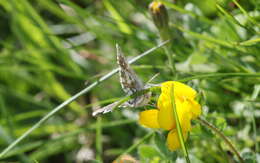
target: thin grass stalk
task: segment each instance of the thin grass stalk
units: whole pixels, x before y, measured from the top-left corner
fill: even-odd
[[[235,73],[208,73],[199,75],[195,75],[191,77],[189,77],[177,80],[178,81],[184,82],[189,81],[195,79],[203,79],[207,78],[220,77],[250,77],[259,78],[260,80],[260,73],[237,73],[233,72]]]
[[[177,78],[177,74],[175,64],[174,58],[169,47],[170,46],[166,46],[165,45],[164,50],[168,58],[168,61],[169,67],[172,73],[175,77],[176,78]]]
[[[12,116],[10,116],[10,114],[7,109],[4,102],[3,98],[2,98],[0,94],[0,109],[1,113],[5,119],[7,123],[7,126],[9,131],[7,133],[4,128],[3,129],[1,125],[0,128],[0,135],[5,138],[3,138],[7,144],[11,142],[13,140],[14,134],[14,127],[12,122],[13,122]],[[28,157],[22,152],[18,154],[18,156],[19,160],[23,163],[30,163],[30,161]]]
[[[253,129],[254,136],[253,139],[255,143],[255,152],[254,156],[255,158],[254,162],[256,162],[257,158],[257,153],[259,149],[259,146],[257,140],[257,127],[255,117],[254,109],[252,103],[249,103],[249,108],[251,112],[252,125]],[[253,94],[252,95],[250,99],[252,101],[256,100],[260,92],[260,85],[255,85]]]
[[[235,43],[231,43],[223,40],[217,39],[207,35],[203,34],[202,34],[188,30],[181,26],[174,24],[170,24],[170,27],[175,28],[183,32],[184,33],[186,33],[191,36],[198,39],[208,41],[206,42],[211,42],[224,47],[230,49],[230,50],[239,52],[245,54],[251,54],[247,52],[245,48],[237,46],[237,44],[235,47]]]
[[[100,78],[95,82],[90,85],[81,91],[62,103],[48,113],[41,119],[29,129],[19,137],[7,147],[0,153],[0,158],[1,158],[8,152],[24,139],[30,135],[34,130],[38,128],[51,117],[54,115],[63,108],[75,100],[79,97],[88,92],[102,82],[108,79],[118,72],[120,68],[116,68]],[[159,48],[165,45],[171,41],[169,40],[168,40],[161,43],[155,47],[137,56],[128,62],[131,64],[135,62],[145,56],[149,54]]]
[[[259,27],[260,27],[260,25],[255,19],[251,17],[248,13],[237,1],[238,0],[232,0],[238,8],[242,11],[244,15],[246,15],[249,20],[253,23]],[[259,33],[258,31],[257,33]]]
[[[101,163],[103,162],[102,157],[102,117],[100,116],[98,117],[97,118],[96,133],[96,160],[97,160]]]
[[[216,127],[200,117],[199,116],[198,120],[200,123],[212,130],[221,138],[223,139],[226,144],[227,145],[229,146],[232,152],[236,155],[239,160],[240,163],[244,163],[244,162],[243,158],[242,158],[237,150],[233,145],[229,139]]]
[[[147,140],[154,135],[155,131],[153,131],[147,134],[143,137],[137,142],[124,151],[121,155],[116,158],[116,161],[121,159],[122,156],[129,153],[135,149],[140,145],[146,141]]]
[[[171,103],[173,111],[173,116],[175,120],[177,129],[178,136],[181,146],[183,152],[187,163],[191,163],[190,162],[188,151],[185,144],[182,130],[179,120],[179,119],[176,107],[174,92],[174,84],[172,84],[171,87],[170,95],[171,99]]]
[[[83,128],[76,129],[68,133],[63,134],[61,135],[57,138],[50,140],[48,140],[47,143],[55,141],[61,141],[66,138],[80,135],[81,134],[86,132],[87,131],[95,131],[97,127],[97,122]],[[30,148],[24,147],[20,147],[17,151],[16,149],[9,152],[3,158],[3,159],[21,154],[21,153],[25,153],[33,150],[42,145],[46,143],[46,142],[42,141],[38,141],[30,144],[34,147]],[[124,125],[136,123],[136,120],[122,119],[124,120],[118,120],[110,122],[105,123],[102,123],[102,129],[107,128],[115,127]],[[2,130],[0,125],[0,127],[0,133]]]
[[[184,9],[178,6],[171,2],[164,0],[157,0],[162,3],[166,6],[174,10],[183,14],[186,14],[191,16],[195,18],[196,19],[200,20],[208,24],[213,25],[214,25],[214,21],[213,21],[210,19],[204,16],[199,15],[189,10]]]

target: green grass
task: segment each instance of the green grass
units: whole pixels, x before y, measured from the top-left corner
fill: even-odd
[[[119,44],[127,58],[129,58],[133,68],[144,82],[148,81],[155,74],[160,73],[152,82],[156,84],[169,80],[176,80],[184,82],[202,94],[200,101],[203,107],[203,118],[215,126],[228,138],[245,162],[257,162],[260,154],[259,147],[260,142],[259,121],[260,45],[260,3],[256,0],[245,1],[207,0],[203,3],[192,0],[178,1],[174,3],[168,0],[161,1],[166,7],[169,17],[169,41],[164,45],[160,39],[159,32],[154,24],[148,9],[150,1],[142,1],[130,0],[123,1],[107,0],[102,1],[84,0],[75,1],[65,0],[52,1],[48,0],[11,0],[9,1],[0,1],[0,151],[0,161],[7,162],[76,162],[81,160],[80,153],[92,160],[98,162],[110,162],[126,154],[142,162],[173,162],[178,158],[185,159],[182,151],[170,152],[165,146],[165,131],[152,131],[139,125],[136,117],[141,110],[155,107],[159,91],[154,91],[151,105],[135,109],[127,108],[121,108],[100,117],[91,117],[92,109],[126,97],[121,88],[117,74],[116,53],[115,44]],[[192,130],[185,145],[191,162],[226,162],[239,161],[232,151],[218,135],[194,121]],[[175,69],[168,65],[170,63],[175,64]],[[175,62],[169,62],[168,58],[172,58]]]

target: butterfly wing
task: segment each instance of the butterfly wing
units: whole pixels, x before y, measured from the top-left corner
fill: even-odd
[[[126,60],[119,46],[117,45],[116,44],[117,54],[117,62],[119,66],[119,74],[121,86],[124,91],[127,95],[130,95],[140,90],[144,89],[144,86],[140,79],[137,77],[136,73],[132,70],[130,66]]]
[[[92,116],[96,116],[98,114],[103,113],[104,114],[110,112],[115,108],[118,106],[119,102],[120,101],[116,101],[116,102],[110,104],[99,109],[95,110],[92,114]]]
[[[123,90],[127,95],[130,95],[136,92],[144,89],[144,85],[133,70],[132,70],[130,66],[126,60],[119,46],[117,45],[116,44],[117,54],[117,62],[119,66],[119,71],[120,83]],[[119,101],[115,102],[93,112],[92,115],[95,116],[100,113],[104,113],[103,114],[110,112],[115,108],[119,106],[119,105],[122,106],[134,107],[143,106],[147,104],[149,102],[151,94],[150,92],[149,92],[145,94],[137,97],[126,102],[121,105],[119,103]]]
[[[119,67],[119,74],[121,86],[124,91],[127,95],[130,95],[138,91],[145,89],[143,84],[136,74],[132,69],[126,60],[119,46],[117,45],[116,44],[117,52],[117,60]],[[128,101],[121,106],[135,107],[142,106],[146,105],[149,101],[151,94],[150,92],[143,95],[137,97]]]

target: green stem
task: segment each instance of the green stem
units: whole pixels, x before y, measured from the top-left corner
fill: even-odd
[[[179,119],[176,107],[174,92],[174,84],[171,85],[170,95],[171,99],[171,103],[173,111],[173,116],[175,120],[176,123],[178,136],[182,149],[187,163],[191,163],[190,162],[188,151],[185,144],[182,130],[179,120]]]
[[[167,56],[168,60],[168,65],[173,75],[176,76],[177,73],[176,72],[175,64],[174,59],[172,54],[173,54],[171,49],[171,45],[169,44],[165,46],[163,47],[165,48],[163,48]],[[171,34],[168,24],[167,25],[167,26],[161,29],[157,29],[159,30],[159,34],[162,41],[168,40],[171,39]]]
[[[168,58],[168,61],[169,67],[173,75],[176,77],[177,73],[176,72],[175,62],[173,57],[171,53],[171,51],[168,46],[166,46],[163,48]]]
[[[100,117],[97,117],[97,121],[96,132],[96,158],[100,163],[104,162],[102,160],[102,117],[98,116]]]
[[[5,132],[4,127],[3,129],[0,125],[0,134],[2,138],[7,144],[11,142],[12,142],[14,136],[14,132],[13,129],[14,129],[13,125],[13,121],[12,117],[13,118],[8,111],[5,105],[4,100],[0,94],[0,110],[3,116],[0,118],[5,118],[6,123],[7,121],[7,126],[9,130],[9,132]],[[18,156],[19,160],[23,163],[29,163],[31,162],[27,156],[22,152],[23,153],[19,153]]]
[[[248,13],[237,1],[238,0],[232,0],[236,5],[243,13],[249,20],[250,21],[257,26],[260,27],[260,25],[255,19],[251,17]]]
[[[257,153],[259,149],[259,146],[257,140],[257,127],[255,117],[254,109],[252,103],[249,103],[249,108],[251,112],[252,125],[253,129],[254,136],[253,139],[255,143],[255,158],[254,162],[256,162],[257,158]],[[253,93],[250,99],[252,101],[256,100],[260,92],[260,85],[256,85],[255,84]]]
[[[211,124],[207,121],[199,117],[198,120],[200,123],[214,131],[217,135],[219,135],[230,148],[232,152],[236,155],[240,162],[240,163],[244,163],[244,161],[237,150],[233,145],[229,139],[217,128],[213,125]]]
[[[235,76],[240,77],[245,77],[243,76],[250,77],[260,77],[260,73],[206,73],[208,74],[197,75],[193,75],[195,76],[184,78],[177,81],[185,82],[188,81],[195,79],[201,79],[215,77],[223,77],[232,76],[237,77]]]
[[[75,100],[79,97],[88,92],[102,82],[108,79],[118,72],[120,68],[116,68],[100,78],[95,82],[90,85],[81,91],[62,103],[55,108],[46,115],[35,124],[28,130],[19,137],[0,153],[0,158],[2,157],[19,143],[24,139],[30,135],[34,130],[38,128],[51,117],[63,108]],[[145,56],[152,53],[150,52],[152,52],[170,42],[169,41],[168,39],[167,41],[163,42],[155,47],[150,49],[147,51],[137,56],[131,60],[130,59],[129,64],[131,64],[135,62]]]
[[[148,139],[153,136],[153,134],[156,132],[154,131],[152,132],[151,132],[147,134],[141,139],[137,142],[131,146],[126,150],[119,156],[118,156],[116,160],[120,160],[121,157],[126,154],[130,153],[132,151],[147,140]]]

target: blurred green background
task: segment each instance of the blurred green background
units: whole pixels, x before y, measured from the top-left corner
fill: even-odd
[[[115,43],[120,45],[126,57],[130,59],[156,46],[161,41],[158,30],[154,24],[148,9],[151,0],[123,0],[3,0],[0,3],[0,138],[0,151],[4,150],[7,146],[37,122],[45,115],[58,105],[116,67],[116,58]],[[171,55],[175,58],[178,79],[194,78],[185,82],[202,94],[203,117],[216,126],[228,137],[247,162],[260,162],[260,151],[259,147],[260,139],[260,99],[259,95],[260,87],[260,0],[241,0],[237,1],[223,0],[210,0],[198,1],[194,0],[172,1],[161,1],[166,6],[169,17]],[[125,96],[120,86],[117,74],[110,79],[101,83],[53,116],[2,158],[4,162],[111,162],[151,131],[139,125],[137,121],[138,112],[145,108],[133,109],[117,109],[113,112],[98,117],[91,117],[92,110]],[[195,121],[187,143],[189,152],[192,162],[219,162],[223,163],[236,161],[230,150],[219,137]],[[169,59],[161,47],[131,66],[145,83],[158,72],[160,74],[152,83],[159,83],[169,80],[173,80],[176,74],[172,74],[167,65]],[[141,144],[129,152],[132,158],[141,162],[164,162],[184,159],[181,150],[170,154],[164,154],[157,142],[158,136],[153,135]],[[152,102],[156,104],[156,95]],[[210,78],[202,75],[209,74]]]

